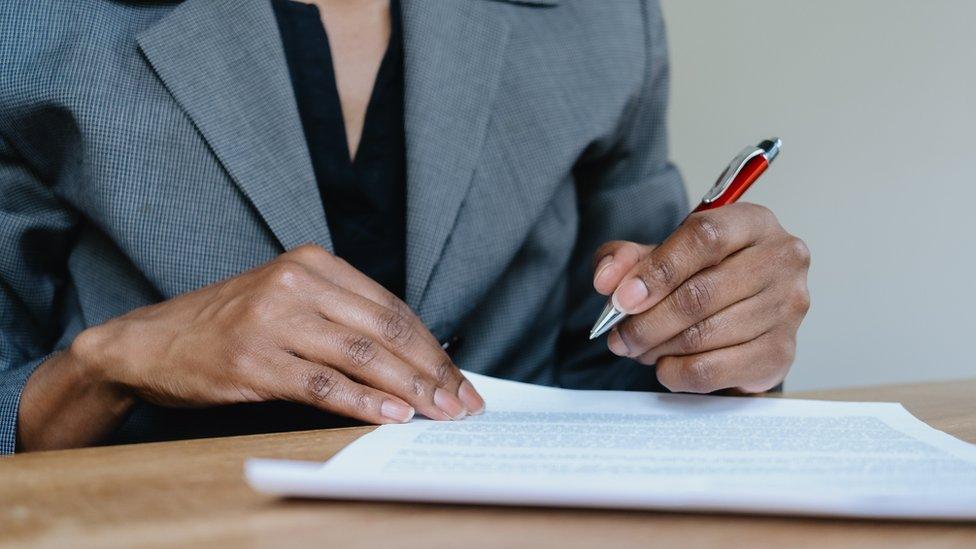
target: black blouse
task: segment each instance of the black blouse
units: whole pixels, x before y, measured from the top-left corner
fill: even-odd
[[[328,38],[317,6],[289,0],[272,0],[281,35],[300,116],[336,253],[362,272],[402,298],[405,292],[405,148],[403,102],[403,60],[399,3],[395,0],[391,4],[392,26],[390,41],[381,63],[367,109],[360,143],[354,162],[350,157]]]

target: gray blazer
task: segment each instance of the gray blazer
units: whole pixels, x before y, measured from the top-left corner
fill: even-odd
[[[240,273],[303,243],[331,244],[274,17],[268,0],[187,0],[183,2],[100,0],[0,0],[0,452],[14,450],[19,394],[35,366],[68,343],[85,327]],[[587,342],[587,330],[605,301],[591,289],[591,256],[600,243],[615,238],[657,243],[676,226],[687,207],[680,176],[668,160],[665,123],[669,71],[662,20],[656,0],[403,0],[407,148],[407,301],[439,339],[462,338],[454,359],[463,369],[544,384],[607,388],[657,388],[652,369],[611,356],[602,341]],[[140,404],[112,440],[129,441],[298,427],[280,419],[308,412],[276,404],[189,411],[168,410]]]

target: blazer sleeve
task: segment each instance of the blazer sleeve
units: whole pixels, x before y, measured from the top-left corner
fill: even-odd
[[[646,390],[665,390],[656,380],[654,369],[626,358],[617,357],[607,350],[605,336],[588,342],[589,330],[606,302],[606,298],[596,293],[592,285],[592,258],[598,247],[608,240],[627,240],[645,243],[658,243],[664,240],[680,222],[688,210],[687,196],[680,174],[669,160],[666,122],[669,88],[669,66],[665,31],[659,4],[656,0],[642,2],[645,34],[645,67],[642,87],[624,114],[616,140],[603,152],[581,160],[574,172],[581,218],[578,240],[570,266],[569,309],[559,340],[558,355],[558,382],[567,387]]]
[[[63,268],[74,221],[72,213],[16,154],[11,143],[0,136],[0,261],[0,455],[13,453],[16,446],[18,410],[22,389],[35,368],[57,349],[66,345],[61,336],[65,334],[57,313],[66,297]]]

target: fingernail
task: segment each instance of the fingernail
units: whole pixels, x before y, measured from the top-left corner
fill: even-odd
[[[467,379],[461,383],[458,391],[458,395],[464,406],[471,415],[480,415],[485,410],[485,403],[483,399],[477,392],[471,383]]]
[[[615,307],[622,312],[633,312],[649,295],[648,288],[640,278],[632,278],[621,285],[615,292],[613,296],[613,302]]]
[[[381,414],[387,418],[399,422],[404,423],[410,420],[413,416],[415,412],[413,408],[409,406],[399,402],[391,400],[385,400],[381,406]]]
[[[466,415],[466,411],[464,406],[458,398],[442,388],[437,388],[434,393],[434,403],[438,408],[452,419],[457,420],[463,419]]]
[[[608,269],[613,263],[613,255],[607,255],[602,258],[599,262],[596,269],[596,274],[594,278],[594,286],[598,286],[602,282],[606,282],[602,280]]]
[[[628,356],[629,350],[616,328],[614,328],[608,337],[608,347],[613,353],[619,356]]]

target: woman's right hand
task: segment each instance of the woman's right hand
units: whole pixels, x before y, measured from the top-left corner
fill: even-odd
[[[377,424],[406,422],[417,412],[436,420],[457,420],[484,410],[484,402],[416,315],[398,298],[342,260],[317,246],[305,245],[241,275],[167,301],[142,308],[80,333],[70,351],[107,382],[147,401],[170,407],[195,407],[233,403],[282,400],[306,404],[333,413]]]

